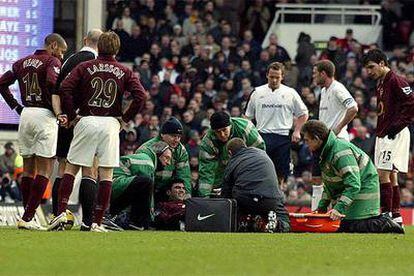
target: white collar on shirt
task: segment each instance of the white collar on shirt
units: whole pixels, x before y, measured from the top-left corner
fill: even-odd
[[[98,55],[98,54],[96,50],[90,47],[86,46],[83,47],[79,50],[82,51],[87,51],[91,52],[95,55],[95,59]]]

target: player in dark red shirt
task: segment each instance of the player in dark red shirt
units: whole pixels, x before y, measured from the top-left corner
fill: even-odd
[[[382,212],[392,215],[393,219],[401,224],[402,220],[400,213],[400,193],[398,183],[398,172],[407,173],[408,169],[410,138],[410,133],[407,126],[412,123],[414,118],[414,94],[411,88],[405,79],[392,71],[389,67],[386,55],[380,49],[373,49],[363,56],[362,62],[370,78],[377,80],[377,84],[376,93],[378,105],[378,119],[376,132],[377,136],[375,150],[375,162],[380,179],[381,203]]]
[[[116,61],[114,57],[120,48],[120,41],[118,35],[113,32],[106,32],[101,35],[98,42],[98,59],[82,63],[73,69],[71,73],[63,82],[60,89],[63,113],[67,115],[70,122],[75,123],[74,136],[69,150],[65,172],[60,185],[58,200],[58,211],[60,215],[50,222],[49,230],[53,230],[59,227],[61,223],[66,222],[66,209],[69,197],[72,191],[75,176],[81,166],[92,167],[95,155],[98,160],[98,172],[100,180],[96,202],[93,223],[90,231],[101,232],[107,232],[101,225],[102,217],[109,204],[111,189],[113,167],[119,166],[119,137],[120,123],[125,124],[131,120],[143,107],[146,95],[144,90],[137,77],[131,70]],[[133,99],[128,109],[123,113],[122,108],[123,96],[126,91],[130,92]],[[79,112],[76,113],[74,102],[75,98],[79,106]]]
[[[10,108],[16,110],[21,116],[18,133],[20,152],[24,159],[24,172],[21,185],[23,204],[25,207],[25,212],[22,218],[18,220],[18,228],[29,229],[36,229],[41,230],[40,226],[32,220],[46,188],[52,171],[57,142],[57,129],[56,118],[52,110],[52,104],[51,97],[61,65],[61,60],[67,48],[65,40],[58,34],[50,34],[45,38],[44,49],[38,50],[33,54],[17,61],[13,65],[11,70],[6,72],[0,79],[0,91]],[[8,87],[13,84],[17,80],[18,80],[23,108],[13,96]]]

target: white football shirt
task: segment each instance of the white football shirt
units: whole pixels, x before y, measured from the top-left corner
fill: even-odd
[[[273,91],[269,88],[268,84],[257,87],[252,93],[246,109],[246,116],[250,119],[256,119],[256,126],[260,133],[275,133],[281,135],[289,135],[289,132],[293,125],[294,117],[299,117],[308,114],[308,109],[297,92],[292,88],[281,84],[279,88]]]
[[[344,85],[338,81],[334,80],[331,85],[327,88],[322,88],[321,93],[320,103],[319,110],[319,120],[325,123],[329,129],[333,129],[342,121],[345,116],[347,110],[352,107],[357,105],[356,101],[353,98],[350,93]],[[349,135],[347,131],[345,126],[338,134],[337,136],[346,140],[349,141]]]

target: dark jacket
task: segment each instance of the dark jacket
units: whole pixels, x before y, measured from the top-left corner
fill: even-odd
[[[260,196],[258,197],[277,199],[283,202],[283,196],[279,189],[277,175],[272,161],[267,155],[265,151],[255,148],[250,147],[242,149],[232,156],[225,170],[222,191],[222,196],[225,197],[237,198],[239,196]]]

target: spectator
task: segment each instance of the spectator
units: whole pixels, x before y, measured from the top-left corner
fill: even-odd
[[[356,128],[356,135],[354,139],[353,138],[351,142],[357,146],[361,149],[373,160],[374,156],[374,152],[375,138],[374,136],[371,136],[366,127],[361,125]]]
[[[0,187],[0,196],[2,201],[13,202],[10,200],[16,199],[17,195],[12,191],[12,186],[14,179],[13,179],[15,167],[15,163],[17,155],[15,151],[14,146],[12,142],[7,142],[4,146],[5,151],[3,155],[0,156],[0,182],[1,180]]]
[[[136,22],[131,17],[131,13],[129,7],[126,7],[123,9],[122,16],[118,18],[115,18],[112,25],[112,29],[118,29],[120,25],[121,27],[122,25],[123,30],[129,34],[129,36],[132,32],[132,28],[136,25]],[[118,22],[122,22],[122,24],[118,24]],[[122,41],[121,39],[121,43],[122,45]]]
[[[311,61],[311,57],[316,54],[315,48],[313,44],[311,42],[311,38],[308,34],[301,32],[299,36],[297,41],[298,45],[297,52],[295,59],[297,67],[299,71],[299,82],[302,83],[306,83],[306,73],[312,66]]]
[[[255,0],[253,5],[248,8],[246,16],[249,18],[249,22],[247,26],[247,27],[255,33],[256,38],[261,42],[264,38],[266,33],[264,33],[268,30],[269,26],[269,23],[271,16],[268,8],[263,4],[263,0]]]
[[[338,47],[337,42],[337,38],[333,36],[329,38],[327,49],[323,50],[320,56],[320,60],[328,59],[334,63],[336,69],[335,73],[335,77],[336,79],[340,79],[342,75],[345,71],[344,71],[346,63],[346,57],[344,53],[341,48]]]
[[[284,63],[291,60],[291,59],[287,51],[284,47],[280,46],[279,43],[278,38],[276,34],[272,33],[269,37],[269,43],[268,50],[270,54],[271,61],[273,62],[277,62]]]
[[[146,52],[148,52],[149,48],[149,42],[147,38],[143,35],[141,31],[141,27],[139,25],[135,25],[134,27],[133,25],[131,32],[131,36],[126,46],[125,51],[126,51],[128,56],[128,60],[133,61],[136,57],[141,56]]]

